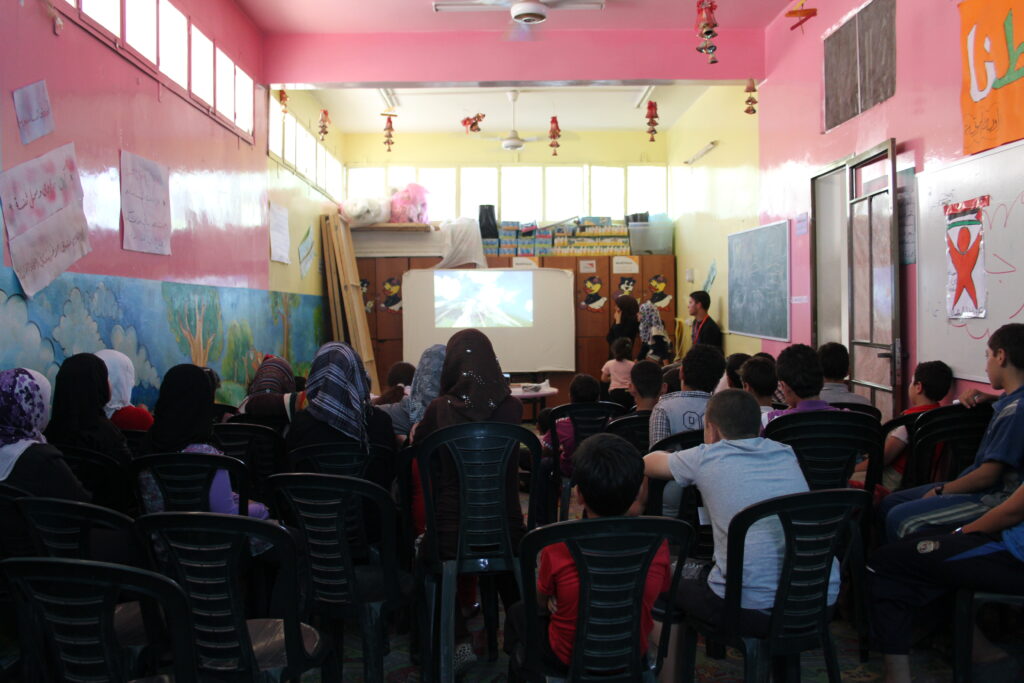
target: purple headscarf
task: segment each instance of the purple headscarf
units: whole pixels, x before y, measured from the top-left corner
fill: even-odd
[[[40,386],[28,371],[20,368],[0,372],[0,481],[6,480],[22,453],[34,443],[45,443],[45,439],[40,432],[40,427],[45,419],[46,407]]]

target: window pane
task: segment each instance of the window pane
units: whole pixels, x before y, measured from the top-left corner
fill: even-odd
[[[366,168],[350,168],[347,172],[348,180],[346,198],[375,198],[383,196],[385,184],[385,169],[381,167],[370,167]]]
[[[275,98],[271,96],[269,100],[268,123],[268,150],[278,156],[283,158],[284,154],[284,121],[285,117],[282,111],[279,101]]]
[[[501,167],[501,178],[500,220],[507,220],[523,222],[527,221],[542,220],[542,167]]]
[[[183,88],[188,88],[188,23],[185,15],[176,8],[167,0],[160,0],[159,11],[159,63],[160,70]]]
[[[387,185],[390,190],[397,190],[404,189],[408,184],[416,182],[416,168],[409,166],[389,166],[387,169]]]
[[[562,221],[577,216],[584,215],[584,167],[546,167],[545,172],[545,212],[544,219],[548,222]]]
[[[456,168],[420,168],[419,173],[419,184],[425,187],[428,191],[427,199],[428,215],[430,220],[452,220],[456,218]]]
[[[460,170],[460,216],[478,218],[480,205],[486,204],[496,206],[498,202],[498,168],[479,168],[465,167]]]
[[[298,125],[293,115],[289,113],[284,116],[285,121],[284,128],[284,160],[293,166],[296,166],[296,133]]]
[[[235,120],[238,127],[247,133],[253,133],[254,103],[254,87],[253,80],[243,71],[236,67],[236,109]]]
[[[216,55],[216,109],[229,120],[234,121],[234,115],[235,97],[234,93],[235,85],[234,62],[223,52],[218,47],[215,51]]]
[[[625,169],[620,167],[592,166],[591,170],[590,193],[590,216],[605,216],[621,220],[626,213],[624,201],[625,189]]]
[[[301,125],[296,125],[296,138],[297,142],[296,163],[296,169],[308,179],[315,182],[316,164],[316,141],[313,135]]]
[[[321,188],[326,188],[327,172],[327,151],[321,144],[316,145],[317,162],[316,177],[315,181],[317,186]]]
[[[660,166],[632,166],[627,168],[627,209],[625,213],[629,214],[647,212],[651,214],[667,212],[667,168]]]
[[[214,43],[202,33],[196,26],[192,24],[191,29],[191,92],[210,105],[214,100]]]
[[[331,155],[328,154],[326,162],[327,168],[326,190],[329,195],[336,200],[340,200],[343,196],[343,175],[341,163]]]
[[[120,0],[83,0],[82,5],[82,11],[95,21],[115,35],[121,37],[121,5]]]
[[[125,36],[126,42],[144,57],[155,64],[157,60],[157,31],[156,0],[127,0],[125,4]]]

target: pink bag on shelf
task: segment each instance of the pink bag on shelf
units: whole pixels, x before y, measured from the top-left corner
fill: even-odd
[[[426,195],[428,191],[422,186],[411,182],[405,188],[394,193],[391,199],[391,223],[426,223],[428,219]]]

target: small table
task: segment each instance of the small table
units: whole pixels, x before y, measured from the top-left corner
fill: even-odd
[[[528,401],[533,404],[533,415],[531,421],[535,422],[540,411],[546,408],[546,399],[559,393],[558,389],[553,387],[536,392],[527,392],[522,389],[522,386],[512,385],[511,390],[511,395],[524,402]]]

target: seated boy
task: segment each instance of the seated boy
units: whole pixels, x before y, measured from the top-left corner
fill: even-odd
[[[820,394],[821,400],[831,403],[857,403],[867,405],[871,404],[870,399],[849,390],[846,380],[849,373],[850,356],[846,347],[842,344],[835,342],[829,342],[819,347],[818,354],[824,377],[824,384]]]
[[[900,415],[918,414],[940,407],[940,402],[949,392],[953,379],[952,369],[942,361],[928,361],[917,365],[914,372],[913,381],[908,392],[911,406]],[[884,466],[881,484],[886,490],[884,494],[897,490],[900,486],[906,463],[906,447],[910,440],[909,433],[906,426],[900,426],[889,433],[884,444]],[[864,483],[869,462],[865,459],[855,467],[852,481]]]
[[[602,433],[588,438],[578,448],[573,458],[579,501],[585,507],[588,518],[616,516],[637,516],[643,508],[646,497],[646,483],[644,477],[644,462],[635,448],[625,440],[615,435]],[[546,616],[543,620],[548,636],[544,641],[543,662],[558,671],[565,671],[571,660],[577,620],[579,597],[579,577],[572,557],[564,543],[545,547],[540,555],[537,579],[537,605]],[[671,578],[670,558],[667,545],[663,545],[649,567],[643,599],[643,617],[641,621],[641,646],[646,653],[648,638],[653,626],[651,607],[658,596],[670,588]],[[522,671],[522,636],[525,620],[523,603],[511,607],[505,627],[505,650],[511,657],[511,672],[516,675]]]
[[[829,403],[821,399],[819,395],[823,388],[824,380],[821,364],[817,354],[812,347],[802,344],[793,344],[780,353],[776,362],[776,372],[780,389],[789,408],[770,412],[765,416],[764,425],[778,417],[792,413],[835,410]]]
[[[649,416],[666,388],[662,375],[662,369],[655,362],[646,360],[635,363],[631,369],[629,391],[635,403],[635,408],[632,414]]]
[[[559,446],[559,453],[551,455],[558,458],[561,474],[568,477],[573,474],[572,456],[576,447],[575,434],[571,420],[567,418],[561,418],[551,427],[557,434]],[[595,403],[599,401],[601,387],[597,379],[590,375],[581,373],[574,376],[569,388],[570,403],[574,404],[585,403]],[[551,452],[553,441],[549,436],[547,440],[542,439],[542,445],[547,451]]]
[[[681,432],[703,429],[703,415],[706,404],[725,370],[725,359],[719,348],[699,343],[690,349],[684,357],[679,369],[681,391],[663,395],[652,411],[649,432],[649,440],[652,445],[665,437]]]
[[[747,361],[741,366],[739,373],[743,390],[753,395],[759,405],[761,413],[762,425],[767,424],[767,415],[775,410],[773,406],[774,395],[778,386],[774,359],[754,356]]]
[[[1018,405],[1024,396],[1024,324],[1017,323],[1002,326],[990,336],[986,351],[986,372],[993,389],[1005,391],[1000,398],[971,388],[960,396],[961,403],[970,409],[982,402],[994,402],[994,415],[979,446],[974,463],[968,467],[953,481],[929,484],[889,494],[881,504],[880,511],[885,521],[886,537],[891,542],[916,533],[943,533],[975,520],[1007,498],[1019,485],[1021,472],[1024,468],[1024,409]]]
[[[714,531],[714,564],[698,576],[683,577],[674,601],[683,610],[713,622],[720,620],[724,612],[729,523],[740,510],[770,498],[809,491],[793,450],[789,446],[758,437],[761,427],[759,406],[751,393],[729,388],[717,394],[709,401],[705,418],[705,444],[691,449],[672,453],[658,451],[645,455],[645,473],[649,478],[672,479],[680,486],[697,485]],[[761,631],[767,628],[781,569],[784,540],[781,526],[774,520],[753,526],[746,536],[741,619],[750,629]],[[834,565],[829,590],[829,604],[833,603],[838,593],[839,583],[838,570]]]

